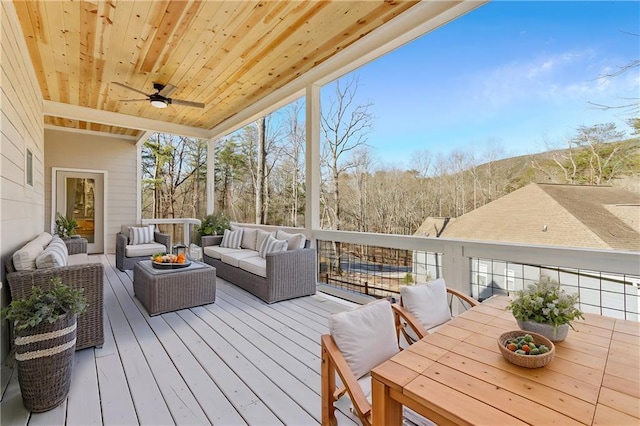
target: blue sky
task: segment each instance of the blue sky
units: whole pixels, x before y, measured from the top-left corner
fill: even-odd
[[[411,153],[423,150],[446,155],[453,150],[473,151],[480,156],[491,146],[502,147],[505,157],[545,151],[547,146],[564,147],[578,126],[615,122],[620,130],[631,131],[625,122],[631,117],[628,111],[617,110],[601,111],[588,102],[610,105],[623,104],[622,97],[640,97],[640,72],[638,68],[614,78],[602,79],[598,77],[640,58],[640,3],[635,1],[592,1],[544,2],[494,1],[353,72],[359,79],[358,100],[373,102],[374,128],[368,140],[379,165],[410,166]]]

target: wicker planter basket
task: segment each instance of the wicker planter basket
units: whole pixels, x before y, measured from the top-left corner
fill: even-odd
[[[18,370],[18,378],[24,405],[30,412],[42,412],[50,410],[61,404],[65,399],[69,392],[76,341],[76,334],[77,320],[76,315],[69,315],[53,323],[42,323],[35,327],[15,331],[15,338],[16,358]]]
[[[513,331],[506,332],[499,336],[497,343],[504,358],[516,365],[527,368],[539,368],[548,364],[552,359],[555,353],[555,345],[548,338],[536,333],[520,330],[515,330]],[[526,334],[533,336],[534,343],[538,346],[543,344],[549,348],[549,352],[537,355],[522,355],[511,351],[506,347],[506,343],[508,340]]]

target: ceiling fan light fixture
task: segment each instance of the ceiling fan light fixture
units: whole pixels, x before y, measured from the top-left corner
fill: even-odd
[[[152,99],[150,102],[152,106],[162,109],[167,107],[168,105],[168,103],[166,101],[158,99]]]

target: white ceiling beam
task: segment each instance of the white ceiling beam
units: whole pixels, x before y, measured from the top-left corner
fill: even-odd
[[[456,2],[424,1],[419,3],[348,47],[289,83],[220,124],[211,129],[211,138],[216,139],[224,136],[304,95],[307,85],[324,85],[421,36],[487,3],[488,0],[463,0]]]
[[[58,131],[68,132],[75,133],[86,134],[105,137],[121,139],[132,141],[136,141],[138,138],[134,136],[111,133],[91,130],[87,129],[80,129],[60,126],[49,124],[45,124],[44,127],[46,129]]]
[[[211,132],[209,130],[167,122],[106,111],[45,100],[43,107],[43,114],[51,116],[115,126],[132,129],[172,134],[189,137],[208,139]]]
[[[152,131],[145,131],[138,137],[136,141],[136,145],[141,145],[145,142],[156,132]]]

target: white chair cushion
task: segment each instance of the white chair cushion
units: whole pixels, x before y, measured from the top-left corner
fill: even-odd
[[[446,286],[444,278],[440,278],[428,283],[411,286],[401,286],[400,291],[403,306],[428,330],[433,328],[450,320],[451,316],[448,305]]]
[[[240,268],[246,271],[259,276],[266,278],[266,259],[259,256],[254,256],[247,258],[243,259],[238,262]]]
[[[360,378],[369,372],[374,367],[389,359],[399,351],[395,329],[393,313],[389,301],[385,300],[379,300],[357,308],[353,310],[334,314],[329,319],[329,330],[339,349],[356,378]]]
[[[270,234],[263,242],[260,248],[259,253],[260,257],[266,258],[267,254],[274,253],[278,253],[286,251],[289,243],[285,240],[278,240],[272,236]]]
[[[220,247],[227,248],[240,249],[241,245],[243,232],[242,227],[234,231],[228,229],[224,231],[224,235],[220,244]]]
[[[291,234],[285,232],[281,230],[277,230],[276,235],[276,239],[281,240],[285,240],[288,242],[288,246],[287,250],[292,250],[299,249],[304,247],[306,241],[306,237],[301,233]]]
[[[203,248],[203,253],[208,256],[217,259],[221,259],[222,254],[224,254],[236,252],[243,250],[241,249],[235,249],[217,246],[207,246]]]
[[[76,253],[78,254],[69,255],[67,265],[71,266],[90,263],[89,262],[89,258],[87,253]]]
[[[154,242],[154,233],[155,225],[148,225],[146,226],[131,226],[129,229],[129,245],[149,244]],[[166,252],[166,246],[165,249]]]
[[[221,261],[232,266],[237,267],[239,266],[239,261],[249,257],[259,256],[257,251],[244,249],[241,250],[223,254],[221,256]]]
[[[40,255],[36,258],[35,264],[37,269],[66,266],[68,262],[68,251],[66,245],[62,239],[57,236],[54,236],[49,244]]]
[[[155,242],[146,244],[130,245],[125,246],[125,257],[133,257],[150,256],[156,253],[161,252],[165,253],[167,249],[165,245]]]

